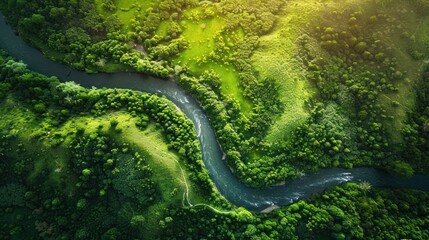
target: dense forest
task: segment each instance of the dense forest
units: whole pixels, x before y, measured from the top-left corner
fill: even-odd
[[[329,1],[312,10],[314,17],[299,18],[289,11],[302,9],[310,4],[284,0],[199,2],[190,0],[177,1],[161,0],[152,2],[94,1],[86,0],[68,2],[12,1],[2,2],[0,6],[9,21],[21,35],[51,58],[68,64],[77,69],[92,72],[136,71],[166,78],[172,77],[200,102],[215,129],[229,165],[243,182],[251,186],[267,186],[295,178],[301,174],[322,168],[339,167],[375,166],[402,175],[427,172],[428,155],[425,149],[424,121],[416,121],[414,116],[423,114],[421,107],[416,106],[418,96],[411,93],[420,88],[422,68],[417,68],[427,56],[427,36],[424,31],[428,18],[427,14],[428,2],[421,0],[411,3],[404,1],[365,1],[359,4],[350,1],[338,6]],[[264,65],[275,65],[274,58],[263,63],[254,56],[265,58],[260,51],[284,51],[274,37],[281,33],[284,39],[294,36],[294,53],[286,52],[291,62],[299,68],[286,73],[273,74],[264,72]],[[306,25],[297,34],[294,25],[285,25],[282,20],[289,16]],[[295,84],[306,84],[303,89],[288,95],[294,89],[285,89],[291,84]],[[422,136],[413,141],[407,141],[416,131]],[[287,79],[286,75],[299,75],[304,79]],[[418,22],[418,28],[412,29],[408,26]],[[411,155],[408,149],[419,149]],[[290,113],[293,108],[297,111],[296,116]]]
[[[196,99],[209,119],[228,165],[236,176],[246,185],[259,188],[286,183],[318,169],[338,167],[351,168],[366,166],[381,169],[401,178],[429,172],[429,0],[381,0],[347,1],[321,0],[230,0],[208,1],[186,0],[75,0],[71,1],[1,0],[0,10],[7,21],[23,39],[51,59],[89,73],[136,72],[160,77],[159,81],[174,81]],[[154,238],[181,239],[191,238],[246,239],[428,239],[428,195],[424,192],[401,189],[376,189],[365,183],[340,185],[310,199],[262,215],[230,205],[217,191],[205,169],[193,124],[164,97],[120,89],[87,89],[71,82],[61,83],[54,77],[47,77],[27,69],[25,63],[14,60],[2,51],[0,83],[0,159],[2,208],[0,239],[21,239],[25,236],[71,239],[101,238],[106,239]],[[191,202],[204,204],[195,208]]]

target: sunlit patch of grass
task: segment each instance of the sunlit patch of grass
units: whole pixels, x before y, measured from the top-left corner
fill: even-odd
[[[187,66],[193,74],[198,75],[202,74],[205,71],[211,70],[218,74],[221,80],[221,92],[226,95],[235,99],[240,103],[241,111],[245,114],[249,114],[252,109],[250,101],[244,97],[241,87],[240,88],[238,73],[232,65],[226,65],[229,63],[220,63],[216,61],[208,60],[210,55],[215,49],[215,41],[214,39],[224,27],[226,23],[224,19],[219,17],[198,21],[184,20],[181,23],[185,30],[182,35],[189,43],[189,48],[179,55],[173,62],[180,65]]]
[[[158,36],[162,38],[163,39],[170,37],[169,35],[168,37],[168,29],[171,27],[172,21],[162,21],[158,27],[155,33],[155,36]]]
[[[285,7],[283,15],[279,20],[273,32],[268,35],[261,37],[259,46],[252,58],[253,64],[260,74],[261,78],[267,78],[272,79],[278,83],[280,98],[285,107],[284,111],[275,121],[268,133],[266,140],[270,142],[287,139],[292,131],[309,117],[309,113],[305,107],[305,102],[313,95],[315,91],[306,78],[306,70],[302,68],[302,63],[296,58],[299,50],[297,43],[298,38],[302,33],[302,27],[308,23],[311,16],[318,11],[320,4],[318,1],[293,1]]]
[[[214,39],[217,33],[221,31],[225,25],[225,20],[219,17],[198,21],[184,20],[180,22],[184,29],[182,36],[189,42],[189,48],[182,53],[180,59],[186,61],[195,60],[198,58],[209,55],[215,48]]]

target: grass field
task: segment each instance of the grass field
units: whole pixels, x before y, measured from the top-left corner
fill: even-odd
[[[225,25],[225,20],[219,17],[215,18],[199,21],[184,20],[180,22],[184,29],[182,36],[189,42],[189,48],[183,52],[179,58],[183,62],[194,60],[195,61],[199,58],[206,56],[208,56],[211,52],[215,50],[215,46],[214,37],[222,30]]]

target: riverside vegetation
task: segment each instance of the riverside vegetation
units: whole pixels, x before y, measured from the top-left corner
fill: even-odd
[[[0,183],[1,239],[44,238],[77,239],[155,239],[179,239],[196,238],[219,239],[229,238],[244,239],[310,239],[314,236],[329,239],[391,239],[411,237],[415,239],[426,239],[429,235],[426,228],[429,205],[429,196],[426,192],[402,189],[373,189],[367,182],[343,184],[306,201],[301,201],[267,214],[252,213],[245,209],[232,206],[219,196],[209,180],[201,163],[199,149],[191,123],[165,99],[152,95],[125,90],[105,89],[85,89],[71,82],[61,83],[54,77],[49,78],[28,70],[24,63],[15,61],[2,52],[0,64],[1,74],[1,129],[0,136],[1,176]]]
[[[115,0],[49,1],[17,1],[0,1],[0,8],[10,22],[23,37],[51,58],[87,72],[135,71],[173,79],[199,101],[216,132],[227,162],[239,179],[251,187],[269,186],[321,168],[371,166],[384,169],[396,175],[428,174],[429,158],[428,68],[427,63],[429,44],[429,2],[425,0],[407,1],[370,0],[360,1],[277,0],[261,1],[239,1],[235,0],[213,1],[178,0],[136,1]],[[81,114],[65,103],[47,104],[48,99],[68,97],[58,90],[47,94],[43,89],[25,90],[28,86],[7,79],[10,75],[3,75],[1,89],[5,104],[16,104],[17,98],[9,96],[11,88],[26,99],[36,98],[31,104],[35,116],[49,119],[40,121],[59,129],[61,136],[32,136],[54,146],[70,143],[84,146],[64,155],[65,149],[46,154],[63,156],[62,164],[80,151],[91,152],[86,146],[94,144],[107,147],[103,151],[118,150],[108,160],[133,158],[117,164],[124,169],[134,162],[146,185],[141,186],[143,196],[133,196],[121,190],[109,176],[91,177],[106,172],[105,166],[70,170],[70,176],[80,180],[82,186],[67,186],[82,194],[91,196],[112,191],[119,191],[119,196],[131,198],[142,209],[148,209],[176,188],[161,189],[168,184],[151,173],[160,166],[145,162],[137,146],[130,154],[118,154],[125,149],[122,145],[137,138],[133,131],[126,132],[122,126],[124,119],[134,119],[135,125],[127,124],[126,128],[145,128],[149,133],[147,146],[168,145],[160,154],[151,154],[160,157],[171,149],[171,159],[180,157],[198,200],[211,196],[209,202],[227,210],[231,207],[216,195],[201,163],[198,146],[190,123],[182,117],[165,117],[173,111],[157,106],[159,98],[116,90],[97,90],[95,94],[82,89],[94,105]],[[333,189],[309,201],[297,203],[268,215],[256,215],[243,209],[224,215],[209,210],[177,207],[180,193],[162,205],[169,208],[153,218],[155,210],[147,210],[143,229],[160,229],[152,234],[172,238],[200,237],[215,238],[312,238],[319,235],[328,238],[427,238],[427,194],[405,191],[369,189],[362,185],[348,184]],[[90,133],[78,131],[85,122],[100,122]],[[27,123],[11,119],[27,115],[18,108],[4,122]],[[139,110],[136,101],[140,104],[153,101],[150,112]],[[72,125],[67,119],[86,114],[96,116],[100,119],[79,116]],[[112,232],[128,233],[119,222]],[[41,113],[54,111],[59,120]],[[25,142],[12,147],[27,149]],[[118,113],[105,115],[111,107]],[[107,227],[93,234],[103,235]],[[174,179],[182,179],[176,170]],[[121,111],[131,106],[131,113]],[[27,74],[22,79],[34,79]],[[168,143],[160,143],[163,137]],[[12,232],[13,226],[5,226]]]
[[[0,152],[1,160],[2,223],[2,238],[31,236],[50,237],[50,236],[84,238],[129,232],[128,237],[136,237],[149,230],[156,234],[156,230],[165,208],[172,206],[178,207],[189,203],[190,199],[200,202],[204,200],[223,206],[229,206],[215,192],[202,163],[199,145],[191,122],[166,99],[153,95],[125,90],[86,89],[71,82],[61,83],[54,77],[49,78],[27,70],[25,63],[17,62],[2,53],[0,61],[1,73],[1,143]],[[7,224],[14,218],[20,225]],[[96,221],[99,228],[92,227]],[[113,226],[127,226],[117,229]]]

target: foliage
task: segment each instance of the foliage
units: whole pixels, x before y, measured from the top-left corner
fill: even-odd
[[[313,47],[314,42],[307,36],[301,37],[301,53],[304,57],[304,62],[309,72],[309,80],[313,81],[319,92],[319,96],[311,103],[313,110],[311,119],[294,133],[292,144],[280,144],[284,150],[280,149],[275,153],[285,153],[285,161],[292,162],[300,168],[313,170],[323,167],[331,167],[335,166],[350,167],[366,165],[381,166],[393,172],[398,172],[393,169],[407,169],[404,164],[400,166],[395,161],[400,157],[396,153],[401,146],[393,141],[387,129],[396,117],[388,111],[380,99],[390,94],[394,94],[398,92],[397,84],[406,80],[407,72],[399,69],[399,64],[388,50],[388,46],[382,40],[384,35],[376,29],[387,24],[386,16],[381,14],[375,15],[364,14],[363,11],[347,12],[333,12],[336,18],[342,20],[342,24],[334,27],[329,25],[319,25],[314,29],[312,34],[329,57],[327,58],[316,52]],[[322,116],[328,113],[329,106],[335,106],[336,111],[342,114],[336,114],[329,118]],[[405,174],[413,174],[411,169]],[[391,104],[398,106],[398,101]]]
[[[216,214],[207,210],[197,210],[191,209],[173,210],[169,213],[173,220],[166,228],[164,237],[168,239],[181,239],[187,237],[203,237],[207,239],[233,238],[238,239],[311,239],[315,236],[319,239],[397,239],[411,237],[415,239],[426,239],[429,233],[425,226],[427,222],[426,212],[429,201],[428,194],[424,192],[407,190],[373,189],[369,191],[364,190],[357,184],[346,184],[335,188],[306,201],[300,201],[291,205],[268,214],[254,214],[249,218],[241,218],[242,213],[238,212],[228,215]]]
[[[0,195],[1,197],[0,202],[0,206],[4,207],[19,206],[23,206],[25,202],[24,196],[25,196],[26,189],[23,185],[15,183],[10,183],[0,187]]]
[[[429,143],[428,139],[429,133],[429,83],[429,67],[426,66],[421,80],[417,86],[418,87],[417,96],[417,103],[414,110],[409,115],[409,119],[407,125],[402,130],[405,140],[405,144],[403,156],[411,166],[419,172],[426,174],[429,172]]]
[[[131,231],[130,221],[135,213],[146,216],[148,221],[153,221],[154,216],[148,217],[148,209],[178,202],[178,198],[165,199],[169,194],[159,193],[162,183],[154,181],[148,160],[151,156],[123,140],[118,131],[121,123],[112,118],[106,118],[106,127],[100,125],[93,130],[89,127],[83,128],[74,125],[80,116],[102,117],[114,111],[126,111],[131,116],[137,116],[146,123],[153,122],[160,128],[171,150],[179,155],[178,159],[187,174],[179,178],[187,177],[200,191],[195,193],[205,196],[212,201],[216,201],[217,196],[202,163],[200,149],[192,123],[166,99],[145,93],[113,89],[89,89],[83,88],[74,83],[61,83],[55,78],[49,78],[26,69],[24,65],[13,60],[2,51],[0,58],[1,85],[7,86],[6,99],[0,102],[7,108],[1,110],[7,114],[1,118],[6,120],[0,124],[1,190],[2,194],[1,211],[18,211],[18,206],[35,214],[29,219],[21,223],[16,222],[16,226],[24,226],[25,231],[9,231],[24,237],[24,232],[28,230],[30,236],[39,236],[43,238],[52,238],[71,237],[87,239],[103,236],[107,238],[118,236],[125,239],[147,236],[147,225],[142,226],[141,219],[135,225],[138,231]],[[22,128],[21,118],[36,125],[37,132],[27,136]],[[24,116],[17,114],[14,109],[27,109]],[[148,236],[154,236],[158,231],[155,227]],[[19,180],[20,184],[14,183],[15,179]],[[9,107],[11,101],[15,107]],[[7,212],[7,218],[13,213]],[[12,236],[6,233],[5,238]],[[87,226],[92,226],[90,232]]]
[[[397,94],[402,83],[410,81],[409,76],[388,41],[393,41],[382,30],[393,21],[391,17],[371,9],[363,11],[342,10],[318,16],[299,30],[306,33],[295,41],[299,49],[296,58],[304,62],[306,76],[317,89],[317,95],[306,103],[311,115],[306,122],[293,131],[288,142],[280,139],[269,144],[263,140],[270,126],[286,106],[279,98],[278,79],[261,78],[250,60],[262,36],[271,32],[286,5],[284,0],[254,1],[226,1],[165,0],[153,1],[150,8],[143,8],[140,3],[132,3],[129,9],[119,9],[119,0],[43,1],[29,1],[11,0],[0,2],[0,8],[22,36],[51,57],[86,72],[107,71],[109,64],[119,64],[121,70],[132,70],[167,78],[171,76],[200,102],[216,132],[227,162],[242,181],[251,186],[266,186],[297,177],[300,173],[330,167],[352,167],[366,165],[381,167],[396,175],[409,176],[415,172],[426,173],[429,165],[427,68],[417,91],[417,104],[410,112],[407,124],[402,130],[404,138],[403,145],[394,142],[388,132],[389,125],[397,118],[380,99]],[[125,90],[89,90],[72,83],[59,83],[55,77],[49,78],[27,70],[24,63],[14,61],[1,52],[0,63],[0,102],[17,102],[28,109],[25,121],[33,118],[40,122],[41,129],[25,140],[10,121],[0,124],[0,163],[2,203],[0,222],[10,221],[0,227],[0,238],[22,237],[29,228],[36,238],[87,239],[132,239],[147,236],[148,229],[166,239],[202,238],[213,239],[311,239],[315,237],[322,239],[428,239],[427,223],[428,195],[420,191],[374,189],[366,183],[342,185],[306,201],[301,201],[266,215],[257,214],[239,208],[228,214],[220,214],[205,208],[183,208],[174,205],[160,211],[155,203],[165,201],[145,154],[120,140],[121,124],[114,119],[94,132],[79,128],[71,132],[51,134],[54,130],[78,116],[102,117],[114,111],[125,111],[133,117],[138,128],[143,130],[153,121],[167,140],[170,149],[178,154],[193,183],[201,187],[201,194],[219,202],[204,167],[192,123],[176,111],[168,101],[156,96]],[[213,18],[225,24],[204,43],[201,39],[202,53],[195,63],[174,66],[192,44],[186,33],[187,20],[204,31]],[[48,168],[38,171],[36,161],[47,154],[44,148],[34,157],[29,150],[29,145],[47,144],[50,151],[67,152],[62,168],[54,169],[64,174],[57,182]],[[413,8],[420,17],[427,16],[428,1],[417,0]],[[424,59],[423,49],[414,50],[407,49],[414,59]],[[129,12],[136,12],[125,24],[117,12]],[[402,107],[402,102],[392,100],[388,104],[397,108]],[[18,216],[20,210],[28,212],[28,220]],[[228,81],[234,84],[234,90],[225,91]],[[375,1],[384,7],[394,1]],[[413,36],[405,32],[401,36],[412,40]],[[228,75],[219,74],[224,70],[234,72]],[[220,66],[222,71],[215,71],[213,66]],[[176,188],[170,195],[174,197],[178,193]],[[232,81],[224,76],[237,76]],[[296,24],[286,17],[288,24]]]
[[[117,170],[113,171],[112,182],[113,186],[115,190],[127,197],[137,200],[140,204],[144,205],[146,202],[150,202],[154,200],[154,196],[155,189],[153,181],[149,178],[152,171],[149,166],[144,164],[143,158],[136,153],[134,157],[127,155],[123,156],[117,160]]]

